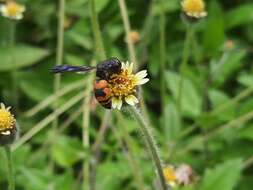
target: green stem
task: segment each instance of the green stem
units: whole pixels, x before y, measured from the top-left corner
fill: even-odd
[[[134,44],[133,43],[131,39],[129,38],[130,36],[131,28],[128,16],[127,8],[126,5],[125,0],[118,0],[120,8],[121,14],[123,20],[124,28],[126,35],[128,50],[130,57],[130,59],[133,63],[134,61],[134,67],[136,70],[138,63],[136,62],[138,62],[136,57]]]
[[[90,92],[92,91],[92,82],[94,79],[94,75],[90,75],[88,79],[87,80],[87,87],[85,90],[84,95],[85,93],[85,98],[83,104],[83,135],[82,133],[83,146],[85,150],[89,150],[90,146],[89,130],[90,126],[90,102],[92,98],[92,96]],[[84,159],[83,162],[83,190],[87,190],[86,189],[90,190],[90,162],[86,159]]]
[[[163,126],[165,123],[165,108],[166,104],[165,101],[166,97],[165,90],[165,66],[166,60],[165,56],[166,48],[165,43],[166,45],[165,33],[165,29],[166,25],[165,20],[165,15],[163,7],[164,3],[164,0],[161,0],[160,20],[160,75],[161,73],[160,80],[161,100],[161,104],[162,122]]]
[[[95,44],[95,55],[98,60],[102,60],[106,59],[106,55],[101,35],[100,26],[99,27],[98,17],[96,11],[96,7],[95,0],[89,0],[89,4],[91,21]],[[88,88],[87,94],[86,101],[83,107],[84,108],[83,113],[83,144],[85,148],[89,148],[89,128],[90,108],[89,104],[91,97],[92,96],[88,94],[91,92],[92,86],[90,85],[90,88],[88,85],[87,90]],[[83,189],[87,189],[89,190],[91,188],[90,183],[90,162],[87,162],[87,160],[83,160],[83,183],[82,185]],[[94,79],[93,75],[92,77],[88,84],[91,84]],[[87,102],[88,104],[88,108],[87,108],[86,104]]]
[[[15,44],[15,38],[16,28],[16,24],[15,22],[11,20],[10,23],[10,31],[9,36],[10,34],[10,40],[9,44],[12,52],[11,55],[11,61],[13,66],[12,67],[11,75],[12,79],[12,99],[13,105],[17,111],[18,109],[18,92],[17,75],[17,71],[15,63],[16,62],[15,57],[15,50],[14,52]]]
[[[104,48],[103,42],[102,40],[100,27],[99,25],[96,11],[95,0],[90,0],[90,4],[91,20],[92,28],[94,36],[96,52],[97,58],[101,59],[99,60],[104,60],[106,58],[106,54]]]
[[[58,35],[57,44],[57,48],[56,61],[56,65],[62,65],[63,61],[64,43],[64,27],[65,9],[65,0],[59,0],[59,4],[58,19],[58,26],[57,37]],[[57,95],[60,88],[61,80],[61,76],[60,74],[56,74],[54,78],[54,91],[56,95]],[[56,131],[58,124],[58,117],[56,117],[53,123],[53,127]],[[57,109],[58,105],[57,101],[56,100],[54,107],[55,105],[55,109]]]
[[[5,149],[6,154],[7,158],[8,172],[8,184],[9,182],[8,190],[15,190],[15,182],[13,168],[12,155],[11,150],[9,146],[6,146]]]
[[[136,107],[132,106],[129,109],[131,113],[133,113],[138,122],[139,122],[141,131],[142,131],[144,139],[145,139],[147,149],[148,149],[157,171],[157,173],[162,189],[163,190],[168,190],[168,188],[165,181],[163,173],[162,162],[159,156],[158,152],[158,148],[152,135],[151,129],[149,127],[146,121],[143,117],[139,110]]]
[[[182,93],[184,82],[184,72],[186,68],[190,55],[191,35],[192,37],[193,30],[191,25],[188,25],[187,27],[186,36],[184,44],[184,46],[182,58],[182,62],[180,66],[180,78],[178,91],[177,104],[178,111],[180,118],[181,124],[182,122],[181,104],[182,98]]]
[[[125,145],[127,150],[126,156],[128,159],[130,165],[133,172],[134,178],[136,182],[136,189],[141,190],[145,190],[145,184],[143,178],[143,177],[141,174],[140,166],[139,162],[135,159],[134,148],[132,148],[136,146],[132,140],[128,130],[127,131],[127,127],[126,122],[122,116],[122,114],[118,112],[117,115],[117,126],[120,127],[121,131],[120,137],[118,134],[118,140],[123,148],[125,143]],[[116,129],[114,133],[117,135],[118,131],[117,133]]]

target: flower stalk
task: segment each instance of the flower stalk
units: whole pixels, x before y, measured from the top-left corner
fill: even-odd
[[[178,92],[177,103],[178,112],[180,117],[182,117],[181,110],[182,93],[184,82],[184,72],[187,66],[189,60],[190,54],[191,42],[191,38],[193,34],[193,29],[191,24],[188,24],[187,27],[186,36],[184,44],[183,55],[182,62],[180,66],[180,76]]]
[[[155,166],[162,190],[168,190],[164,177],[162,165],[162,162],[159,156],[158,149],[158,148],[152,135],[151,129],[149,127],[146,121],[140,112],[140,110],[134,106],[128,106],[130,107],[129,110],[135,117],[139,123],[140,124],[140,128],[146,143],[146,146],[148,150],[151,155],[151,157]]]
[[[15,21],[11,20],[9,22],[9,27],[10,31],[9,36],[10,34],[9,41],[9,45],[11,49],[11,56],[12,68],[11,72],[12,84],[12,101],[15,108],[18,109],[18,92],[17,75],[17,71],[15,63],[16,62],[15,57],[15,50],[14,52],[15,45],[15,41],[16,25]]]
[[[164,4],[164,0],[161,0],[160,20],[160,75],[161,73],[160,78],[161,102],[162,123],[163,124],[165,124],[164,119],[165,121],[165,112],[166,100],[165,102],[166,96],[165,78],[165,74],[166,54],[166,41],[165,36],[166,24],[165,19]]]
[[[125,0],[118,0],[120,8],[122,18],[124,26],[124,28],[126,35],[126,40],[128,48],[128,51],[130,56],[130,60],[135,63],[135,69],[136,69],[138,65],[137,63],[137,59],[136,57],[134,44],[132,40],[130,39],[131,27],[128,16],[127,8],[126,5]]]
[[[5,150],[7,159],[8,173],[8,184],[9,182],[8,190],[15,190],[15,182],[13,168],[12,155],[11,150],[9,146],[5,146]]]
[[[56,65],[61,65],[63,62],[64,43],[64,26],[65,8],[65,0],[59,0],[59,6],[58,17],[59,21],[58,22],[58,26],[57,37],[58,35],[57,44],[56,63]],[[60,74],[54,76],[54,91],[57,97],[58,92],[60,88],[61,80],[61,76]],[[53,123],[53,126],[55,131],[58,125],[58,117],[56,117]],[[57,100],[54,106],[56,111],[58,106],[57,102]]]

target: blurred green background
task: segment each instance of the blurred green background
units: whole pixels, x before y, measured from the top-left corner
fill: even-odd
[[[253,116],[253,72],[252,68],[253,18],[253,4],[251,0],[240,0],[206,1],[207,17],[194,24],[194,33],[191,38],[190,56],[187,65],[183,68],[184,82],[181,98],[181,112],[177,108],[177,99],[180,80],[180,70],[186,34],[186,25],[181,18],[180,0],[161,1],[141,0],[127,0],[126,4],[132,30],[139,32],[140,40],[134,45],[139,68],[148,70],[150,82],[143,86],[143,95],[148,115],[153,126],[153,132],[160,148],[160,152],[165,164],[179,165],[183,163],[189,164],[195,170],[196,178],[192,185],[178,189],[209,190],[251,190],[253,185],[253,124],[251,120]],[[54,77],[48,70],[55,65],[57,48],[58,2],[50,0],[19,0],[27,6],[23,19],[14,23],[4,17],[0,17],[0,100],[12,108],[20,126],[21,137],[35,128],[43,128],[14,151],[14,162],[17,190],[82,190],[82,164],[91,162],[91,187],[100,190],[110,190],[155,189],[155,174],[153,165],[145,149],[138,126],[134,118],[123,110],[123,116],[118,116],[118,111],[113,111],[107,125],[104,141],[94,150],[94,144],[98,138],[105,111],[102,107],[96,104],[94,99],[78,98],[73,103],[73,97],[93,94],[87,88],[90,75],[67,74],[62,77],[60,91],[70,88],[69,92],[54,100]],[[90,65],[95,53],[95,48],[90,13],[89,0],[66,0],[64,28],[64,48],[63,63],[71,65]],[[125,32],[118,2],[114,0],[95,0],[104,45],[107,57],[117,57],[123,61],[130,60],[125,39]],[[91,148],[83,148],[82,131],[84,113],[90,113],[89,133]],[[6,159],[1,149],[0,176],[0,189],[7,190],[6,171]],[[57,129],[51,126],[56,99],[61,112]],[[48,99],[49,104],[34,111],[34,106]],[[11,31],[15,24],[15,43],[11,45]],[[164,69],[160,69],[163,57],[165,61]],[[165,44],[165,52],[161,50]]]

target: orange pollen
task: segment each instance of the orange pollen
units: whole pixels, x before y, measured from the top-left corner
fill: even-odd
[[[113,75],[111,79],[109,81],[109,85],[111,89],[111,95],[116,97],[120,97],[125,96],[132,94],[136,91],[135,86],[133,79],[133,75],[128,75],[127,73],[123,72],[122,73]]]

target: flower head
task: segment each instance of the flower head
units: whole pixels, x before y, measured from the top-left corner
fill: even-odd
[[[116,108],[120,110],[124,101],[128,104],[133,106],[139,102],[136,96],[137,94],[137,86],[147,83],[149,80],[148,78],[144,78],[147,76],[147,70],[143,70],[135,74],[133,74],[133,63],[130,63],[130,65],[127,61],[126,63],[122,62],[121,72],[118,74],[113,74],[109,80],[108,82],[111,89],[112,104],[112,108],[114,109]]]
[[[206,16],[207,16],[207,12],[205,10],[205,2],[202,0],[183,0],[181,3],[183,11],[187,16],[193,18],[197,19],[202,18]]]
[[[25,6],[22,5],[17,3],[18,2],[12,1],[7,1],[6,4],[0,6],[0,11],[4,17],[11,18],[9,19],[19,20],[23,18],[23,14],[25,10]]]
[[[17,129],[16,128],[16,121],[14,117],[10,112],[10,107],[7,107],[7,109],[3,103],[1,103],[0,106],[0,145],[6,145],[11,143],[15,140],[16,136]]]
[[[167,184],[173,187],[176,185],[176,180],[177,180],[175,171],[174,167],[169,165],[170,166],[167,166],[163,169],[163,173],[165,180]]]
[[[180,165],[180,166],[176,168],[175,175],[178,183],[182,185],[186,186],[192,183],[194,179],[194,172],[191,166],[190,166],[186,164],[184,164]]]
[[[128,35],[127,37],[126,35],[125,42],[129,42],[127,41],[129,40],[134,44],[138,43],[141,39],[140,33],[138,31],[132,30],[134,31],[130,31],[130,33]]]

